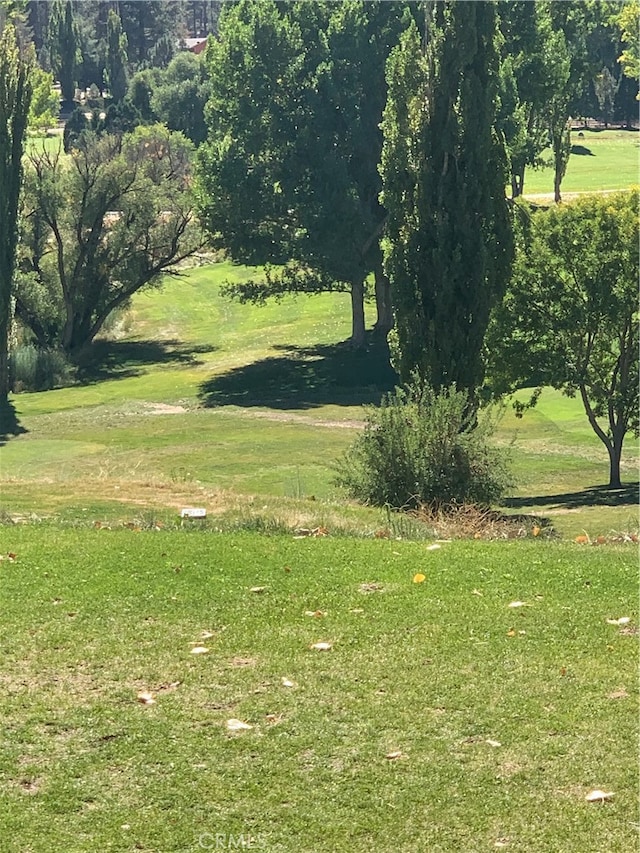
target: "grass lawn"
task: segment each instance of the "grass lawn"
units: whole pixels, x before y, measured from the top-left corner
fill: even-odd
[[[530,518],[522,541],[443,541],[433,550],[434,529],[347,501],[332,482],[338,459],[363,423],[364,407],[394,385],[382,348],[354,354],[342,342],[349,333],[348,294],[289,299],[260,308],[231,304],[218,294],[224,279],[250,276],[249,269],[219,264],[196,268],[155,291],[138,294],[85,369],[82,385],[13,397],[20,434],[0,439],[0,585],[3,607],[0,775],[2,850],[8,853],[164,853],[241,848],[314,853],[350,851],[472,853],[502,849],[519,853],[628,853],[638,842],[637,764],[638,632],[637,549],[631,544],[578,545],[575,536],[638,531],[637,446],[629,438],[622,473],[630,487],[613,495],[600,488],[607,475],[606,455],[577,403],[549,389],[521,421],[506,411],[495,440],[512,455],[516,481],[504,511],[546,517],[560,536],[533,538]],[[603,134],[579,140],[595,152],[579,161],[607,163],[617,139]],[[637,161],[636,136],[625,137],[617,168],[607,169],[606,188],[614,188],[631,149]],[[183,506],[207,507],[207,527],[177,526]],[[614,793],[607,802],[586,802],[593,788]],[[324,527],[328,536],[294,536],[291,530]],[[231,733],[229,719],[249,727]]]
[[[634,849],[638,838],[637,769],[637,562],[633,548],[537,542],[452,542],[432,551],[417,543],[182,532],[67,528],[42,524],[0,528],[3,609],[0,780],[3,802],[3,849],[9,853],[124,851],[198,851],[219,837],[252,839],[255,849],[314,853],[344,851],[489,851],[502,847],[514,853],[615,853]],[[588,803],[584,797],[594,788],[615,794],[607,803]],[[235,734],[226,729],[231,718],[253,727]],[[147,690],[156,701],[147,706],[136,698]],[[318,641],[333,645],[327,652],[309,648]],[[198,644],[209,652],[192,654]]]
[[[394,381],[381,350],[355,354],[339,342],[349,334],[348,294],[293,298],[263,307],[239,306],[219,297],[222,280],[251,274],[244,268],[222,264],[200,267],[154,291],[136,295],[131,312],[115,327],[116,339],[99,343],[96,362],[88,373],[86,384],[47,392],[18,394],[13,398],[24,432],[0,447],[0,508],[11,515],[48,514],[105,520],[151,512],[173,520],[180,506],[205,505],[212,514],[267,514],[293,526],[359,527],[372,533],[387,517],[379,511],[347,505],[333,482],[336,463],[362,423],[364,403],[375,403]],[[637,530],[637,491],[605,499],[589,490],[607,479],[607,453],[591,431],[579,403],[549,389],[536,409],[519,421],[507,410],[496,438],[513,457],[516,484],[509,499],[511,511],[541,513],[565,536]],[[623,476],[637,482],[637,460],[632,439],[628,439]]]
[[[573,148],[562,184],[562,193],[585,192],[625,189],[640,182],[640,135],[637,130],[585,130],[572,132],[572,142]],[[525,176],[525,195],[538,194],[553,194],[553,168],[527,169]],[[542,156],[551,160],[551,150],[546,150]]]

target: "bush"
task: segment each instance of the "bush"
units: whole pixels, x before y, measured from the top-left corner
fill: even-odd
[[[14,392],[50,390],[58,386],[69,384],[73,378],[73,370],[62,353],[54,350],[39,349],[30,344],[18,347],[10,353],[10,367]]]
[[[336,482],[346,488],[352,497],[372,505],[413,508],[425,505],[440,506],[451,504],[473,503],[487,505],[501,498],[510,481],[504,452],[488,446],[488,441],[494,430],[494,420],[486,413],[478,420],[469,408],[467,395],[452,388],[437,393],[415,379],[404,388],[398,388],[384,398],[379,408],[368,409],[364,431],[343,456]]]

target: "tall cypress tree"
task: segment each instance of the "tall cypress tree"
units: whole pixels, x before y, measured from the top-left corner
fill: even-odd
[[[77,78],[78,54],[78,34],[71,0],[55,0],[52,4],[49,21],[48,39],[52,70],[59,81],[64,101],[71,102],[74,97]]]
[[[126,95],[128,83],[127,62],[127,36],[123,32],[121,19],[115,11],[109,10],[107,22],[107,40],[106,73],[107,83],[112,97],[115,101],[119,101]]]
[[[0,403],[6,401],[9,390],[8,359],[8,338],[11,320],[11,299],[18,233],[18,207],[22,178],[22,158],[31,96],[30,65],[21,55],[15,29],[12,24],[6,24],[0,38]]]
[[[436,389],[454,385],[472,395],[483,379],[482,346],[492,306],[502,297],[509,276],[513,247],[509,213],[505,199],[506,165],[504,146],[494,130],[498,76],[495,3],[425,2],[426,31],[423,38],[412,24],[391,56],[388,67],[389,97],[382,128],[385,136],[382,160],[383,202],[389,214],[385,252],[386,269],[391,281],[400,354],[399,369],[404,380],[416,369]]]

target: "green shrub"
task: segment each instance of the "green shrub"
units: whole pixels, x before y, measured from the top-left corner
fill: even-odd
[[[489,446],[488,442],[494,428],[494,419],[486,412],[478,419],[469,411],[468,397],[463,393],[450,388],[437,393],[414,379],[412,383],[387,395],[379,407],[368,409],[364,430],[345,454],[340,463],[337,483],[345,487],[351,496],[361,501],[378,506],[388,505],[394,508],[469,503],[488,505],[501,497],[510,481],[505,453]]]
[[[18,347],[11,352],[10,359],[10,367],[14,392],[50,390],[58,386],[70,384],[73,378],[73,370],[62,353],[54,350],[39,349],[29,344]]]

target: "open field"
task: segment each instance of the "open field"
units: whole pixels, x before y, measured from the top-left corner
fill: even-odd
[[[562,184],[562,194],[624,189],[640,183],[640,133],[636,130],[585,130],[572,132],[572,144],[573,148]],[[525,196],[548,194],[553,198],[553,168],[532,169],[528,168],[525,174]],[[546,150],[542,156],[551,160],[551,150]]]
[[[167,853],[214,849],[216,836],[253,838],[252,849],[315,853],[348,851],[473,853],[503,848],[514,853],[625,853],[635,848],[638,833],[637,772],[637,568],[634,548],[550,542],[452,542],[432,551],[417,543],[182,531],[89,530],[40,524],[0,527],[3,610],[0,783],[3,802],[2,849],[8,853],[94,853],[98,850]],[[588,803],[585,798],[592,788],[614,793],[610,802]],[[253,728],[229,733],[228,720],[238,720]],[[319,641],[332,645],[326,652],[310,648]]]
[[[377,529],[387,516],[381,511],[344,505],[344,497],[332,483],[337,460],[363,421],[363,404],[376,402],[395,381],[381,350],[355,354],[339,342],[348,335],[348,294],[328,294],[311,298],[292,298],[264,307],[241,306],[219,298],[218,289],[224,278],[250,274],[245,270],[222,264],[194,269],[181,279],[168,281],[162,290],[137,295],[131,313],[122,320],[116,340],[99,343],[98,362],[86,371],[86,385],[14,397],[23,432],[0,448],[1,509],[10,514],[60,514],[65,518],[111,519],[149,511],[173,520],[181,505],[204,505],[214,514],[264,512],[295,524],[362,525],[365,532]],[[548,390],[535,410],[519,421],[507,409],[496,438],[512,456],[517,483],[510,498],[512,511],[542,513],[566,536],[637,530],[637,489],[618,496],[597,496],[588,490],[607,480],[606,452],[589,427],[578,402]],[[632,483],[638,481],[634,441],[629,438],[623,472]]]

